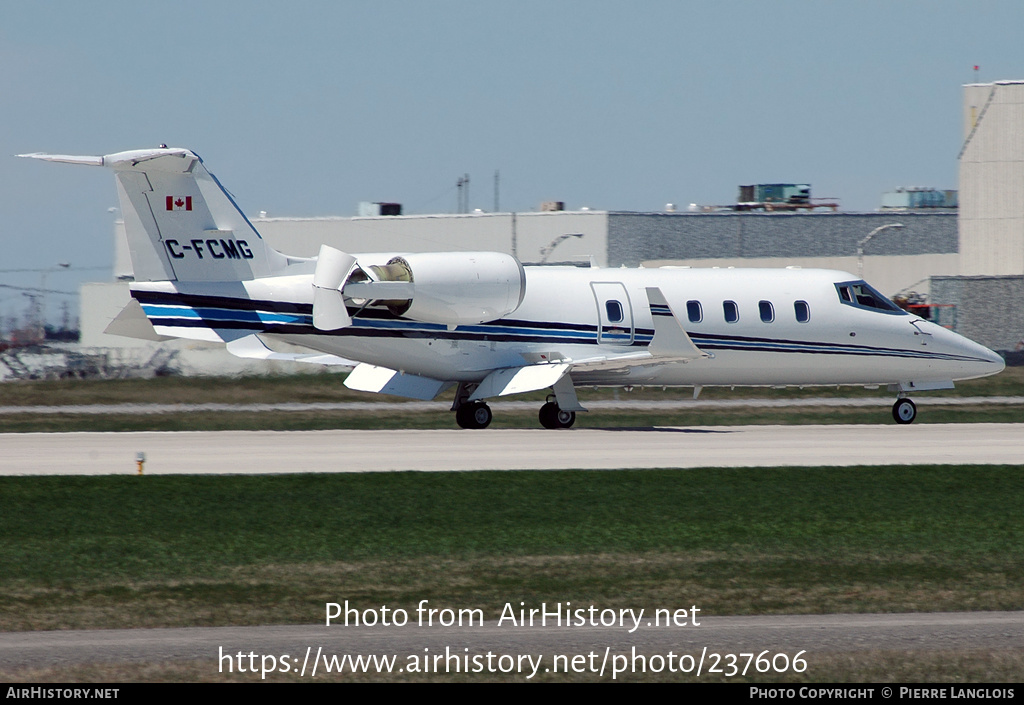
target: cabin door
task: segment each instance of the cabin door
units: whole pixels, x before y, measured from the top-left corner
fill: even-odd
[[[632,344],[634,336],[633,318],[629,296],[623,284],[608,282],[595,282],[591,284],[598,310],[598,340],[599,344],[628,345]]]

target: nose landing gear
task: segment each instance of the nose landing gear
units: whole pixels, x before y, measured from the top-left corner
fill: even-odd
[[[908,398],[899,398],[894,404],[892,408],[892,414],[895,421],[899,424],[910,424],[915,420],[917,413],[916,405]]]

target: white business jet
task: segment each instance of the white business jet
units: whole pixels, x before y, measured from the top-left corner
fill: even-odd
[[[540,409],[540,423],[547,428],[569,428],[581,410],[574,385],[617,386],[650,385],[694,387],[695,397],[704,386],[885,385],[897,395],[892,414],[898,423],[910,424],[918,413],[909,393],[952,388],[954,381],[996,374],[1005,367],[1001,357],[985,347],[901,309],[864,282],[842,271],[799,269],[623,269],[523,266],[513,255],[491,252],[398,253],[349,254],[324,245],[315,259],[289,257],[270,248],[199,157],[188,149],[162,147],[100,156],[20,155],[44,160],[113,168],[133,265],[132,301],[106,331],[151,339],[174,337],[221,342],[236,356],[355,366],[344,384],[354,389],[428,400],[455,386],[453,409],[459,427],[485,429],[493,418],[486,399],[551,388],[548,400]],[[277,352],[280,342],[300,346],[310,354]]]

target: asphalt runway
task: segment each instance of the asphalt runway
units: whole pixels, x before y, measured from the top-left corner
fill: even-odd
[[[85,433],[6,434],[1,437],[0,475],[65,475],[136,474],[136,453],[145,452],[144,474],[235,474],[325,472],[658,468],[881,465],[886,464],[1019,464],[1024,462],[1024,424],[925,424],[905,426],[875,425],[656,427],[645,429],[378,430]]]
[[[801,656],[812,674],[816,656],[826,653],[889,650],[903,654],[914,651],[1000,650],[1024,648],[1024,612],[996,612],[743,616],[697,616],[697,625],[692,624],[692,611],[683,626],[657,626],[646,613],[634,631],[632,615],[617,624],[611,610],[602,610],[598,604],[593,623],[575,626],[536,623],[532,626],[499,625],[491,615],[487,622],[449,626],[418,626],[415,610],[410,610],[407,626],[346,626],[342,623],[288,626],[69,631],[0,633],[0,670],[91,663],[165,662],[180,660],[209,662],[211,674],[241,667],[259,681],[261,668],[278,671],[285,662],[291,672],[303,671],[312,680],[315,661],[321,674],[332,657],[378,655],[397,656],[397,668],[406,666],[412,657],[443,657],[454,654],[447,668],[455,670],[464,656],[491,653],[496,657],[511,655],[531,654],[538,673],[556,666],[555,656],[585,657],[575,663],[594,670],[603,663],[608,675],[614,666],[628,667],[630,661],[610,659],[616,654],[661,656],[664,664],[670,655],[694,654],[691,673],[703,655],[703,669],[728,667],[727,654],[767,654],[779,669]],[[556,603],[545,605],[553,612]]]

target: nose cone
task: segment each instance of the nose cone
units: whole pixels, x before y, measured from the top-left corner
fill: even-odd
[[[930,330],[942,331],[936,335],[944,352],[951,361],[956,361],[956,372],[952,379],[969,379],[993,375],[1002,371],[1005,367],[1005,361],[999,354],[982,345],[949,330],[936,326]]]
[[[985,373],[986,376],[996,374],[1003,371],[1005,368],[1005,359],[997,353],[983,346],[979,346],[987,353],[987,363],[990,367],[989,371]]]

